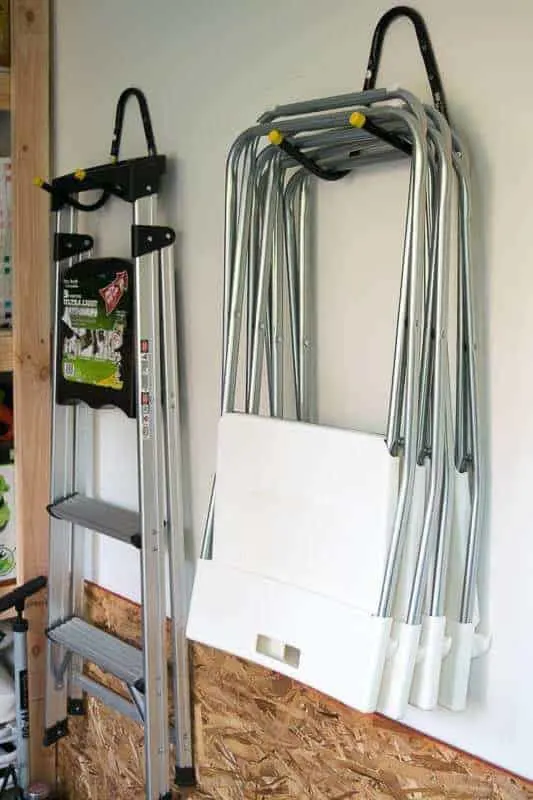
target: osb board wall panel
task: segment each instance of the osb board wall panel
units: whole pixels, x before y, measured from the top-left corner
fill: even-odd
[[[193,800],[259,800],[293,798],[316,800],[442,800],[533,800],[533,783],[525,782],[383,718],[361,715],[287,678],[206,647],[195,645],[192,649],[193,692],[198,789],[188,796]],[[90,699],[86,718],[71,718],[71,735],[59,744],[59,780],[71,800],[143,800],[143,748],[141,727]],[[89,583],[87,590],[88,613],[94,622],[134,643],[139,637],[139,607]]]

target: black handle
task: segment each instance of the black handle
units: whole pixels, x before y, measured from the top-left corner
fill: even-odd
[[[135,87],[129,87],[122,92],[117,103],[112,143],[110,151],[112,161],[118,160],[123,129],[125,111],[128,100],[134,96],[137,100],[147,147],[148,155],[152,156],[157,154],[151,118],[146,97],[142,91]]]
[[[42,589],[47,585],[47,578],[44,576],[38,576],[17,587],[12,591],[0,598],[0,613],[4,612],[13,607],[20,613],[23,613],[25,603],[28,598]]]
[[[385,36],[392,22],[399,18],[404,17],[410,20],[414,27],[418,43],[425,67],[435,107],[448,120],[448,111],[439,70],[427,27],[423,18],[417,10],[407,6],[396,6],[387,11],[379,20],[374,31],[363,89],[367,90],[375,88]]]

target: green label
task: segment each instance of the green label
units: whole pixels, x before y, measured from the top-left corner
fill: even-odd
[[[129,322],[128,318],[131,302],[128,272],[123,270],[110,272],[89,271],[83,275],[66,272],[63,282],[62,351],[61,364],[62,374],[66,381],[109,388],[120,391],[124,387],[123,370],[123,349],[125,332]]]
[[[14,550],[4,545],[0,545],[0,577],[4,577],[13,571],[15,567],[15,557]]]

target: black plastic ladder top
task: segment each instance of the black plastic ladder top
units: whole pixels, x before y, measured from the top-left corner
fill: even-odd
[[[74,173],[57,178],[50,182],[36,178],[36,184],[52,196],[52,210],[57,211],[65,205],[83,212],[91,212],[101,209],[113,195],[133,202],[137,198],[156,191],[154,183],[164,171],[164,156],[158,156],[148,104],[144,93],[136,87],[129,87],[122,92],[117,102],[110,153],[110,164],[93,167],[87,170],[78,170]],[[126,106],[130,97],[137,100],[147,151],[146,158],[132,159],[120,162],[120,150]],[[98,198],[93,202],[81,202],[77,196],[80,192],[97,189],[101,192]],[[142,169],[146,178],[146,191],[138,191],[139,173]],[[124,174],[130,166],[129,174]],[[136,189],[131,188],[136,182]]]
[[[363,89],[367,90],[375,88],[385,36],[390,26],[395,20],[404,17],[410,20],[414,27],[420,51],[424,64],[435,108],[448,120],[449,119],[446,101],[437,62],[427,27],[423,18],[417,10],[408,6],[399,5],[389,9],[379,20],[374,31]]]

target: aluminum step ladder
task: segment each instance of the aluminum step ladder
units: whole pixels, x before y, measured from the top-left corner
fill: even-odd
[[[53,352],[52,464],[51,475],[49,602],[45,744],[50,746],[68,733],[68,715],[85,713],[84,693],[88,693],[144,724],[145,737],[146,799],[170,798],[170,742],[175,741],[175,784],[188,787],[195,782],[192,754],[188,655],[185,631],[187,603],[181,485],[181,457],[173,250],[174,230],[156,224],[157,198],[166,166],[165,156],[157,155],[146,99],[138,89],[127,89],[118,101],[110,163],[38,183],[51,194],[51,208],[54,218],[55,322]],[[83,620],[83,567],[87,530],[119,540],[140,550],[143,647],[137,648]],[[139,513],[98,500],[92,496],[94,409],[117,406],[137,421]],[[112,196],[132,207],[131,260],[93,258],[94,237],[78,232],[78,213],[102,210]],[[149,155],[140,158],[118,160],[125,106],[130,96],[138,99]],[[128,699],[84,674],[84,662],[90,662],[124,682]],[[175,715],[174,728],[169,727],[168,660],[171,664]],[[167,649],[166,623],[168,566],[172,640]],[[81,193],[97,190],[100,194],[95,202],[80,202]]]

